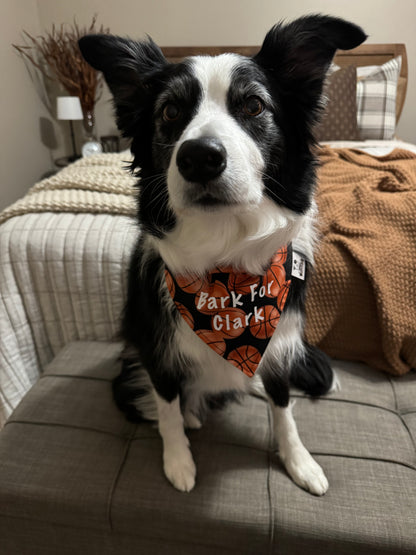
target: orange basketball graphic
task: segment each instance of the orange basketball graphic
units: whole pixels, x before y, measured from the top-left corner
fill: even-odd
[[[246,319],[246,314],[242,309],[230,307],[219,311],[211,318],[211,326],[213,330],[222,335],[225,339],[229,339],[239,337],[245,330],[247,326]]]
[[[204,342],[218,354],[222,357],[224,355],[226,348],[225,342],[220,334],[216,332],[211,330],[200,329],[195,332]]]
[[[278,296],[277,299],[277,305],[280,311],[282,312],[284,308],[290,288],[291,280],[287,280],[282,286]]]
[[[218,273],[231,273],[235,271],[235,269],[231,266],[221,265],[219,265],[215,268]]]
[[[230,305],[230,294],[224,284],[217,280],[216,281],[202,288],[195,297],[195,305],[198,311],[209,315],[217,313],[221,309]]]
[[[202,287],[205,283],[204,280],[196,276],[176,276],[176,281],[179,287],[185,291],[185,292],[194,294],[199,292]]]
[[[192,315],[184,305],[183,305],[177,301],[175,301],[175,304],[178,310],[182,317],[185,321],[191,328],[192,329],[194,329],[194,320]]]
[[[175,294],[175,285],[172,277],[169,271],[167,270],[165,270],[165,278],[169,293],[171,296],[173,298]]]
[[[280,314],[276,307],[271,305],[267,305],[259,309],[260,317],[257,318],[253,315],[250,320],[250,330],[253,336],[262,339],[270,338],[273,334],[275,330],[279,320]]]
[[[259,283],[259,276],[257,276],[245,273],[235,273],[231,272],[229,276],[228,282],[228,286],[230,290],[234,290],[238,294],[249,294],[251,291],[250,286],[254,285]]]
[[[263,285],[265,288],[265,295],[270,298],[276,298],[280,290],[282,284],[284,283],[286,276],[285,270],[283,266],[279,264],[272,264],[268,270],[263,278]]]
[[[259,351],[254,347],[250,345],[243,345],[234,350],[228,355],[227,360],[236,367],[245,373],[247,376],[252,377],[254,374],[261,359],[261,355]]]
[[[288,248],[284,247],[277,251],[272,260],[272,264],[277,264],[282,265],[286,262],[287,256],[287,249]]]

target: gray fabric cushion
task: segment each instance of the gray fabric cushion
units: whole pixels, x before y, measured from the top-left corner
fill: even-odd
[[[331,488],[323,498],[314,497],[297,487],[287,476],[272,446],[270,409],[264,399],[248,396],[241,405],[233,404],[223,411],[213,411],[201,430],[188,432],[198,472],[195,490],[188,494],[177,492],[165,479],[162,468],[161,440],[154,425],[146,423],[137,425],[127,422],[114,406],[111,396],[111,380],[118,371],[119,344],[80,342],[68,345],[58,356],[15,411],[0,435],[0,538],[6,554],[69,553],[109,554],[140,553],[168,554],[245,553],[413,553],[416,543],[416,458],[415,454],[416,410],[416,379],[414,373],[395,379],[354,364],[337,365],[343,389],[317,401],[306,399],[296,391],[294,412],[302,440],[326,471]]]

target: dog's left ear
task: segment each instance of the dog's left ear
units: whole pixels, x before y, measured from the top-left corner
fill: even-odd
[[[298,19],[286,25],[281,23],[276,25],[269,31],[259,52],[254,59],[274,82],[279,89],[282,95],[294,96],[313,109],[320,99],[324,78],[337,48],[346,50],[356,47],[366,39],[366,34],[359,26],[341,19],[329,16],[319,15],[310,15]]]

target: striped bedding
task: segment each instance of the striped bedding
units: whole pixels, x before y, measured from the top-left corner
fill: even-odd
[[[14,217],[5,222],[0,228],[0,329],[0,426],[4,425],[5,420],[45,367],[66,343],[76,340],[90,340],[105,341],[116,337],[126,289],[125,272],[131,251],[137,235],[137,230],[133,219],[128,217],[85,213],[79,214],[46,212]]]

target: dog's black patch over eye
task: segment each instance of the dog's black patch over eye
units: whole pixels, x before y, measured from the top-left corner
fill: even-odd
[[[245,115],[251,117],[255,117],[261,114],[265,108],[263,103],[261,99],[257,96],[252,96],[248,97],[243,106],[243,111]]]
[[[190,64],[185,62],[171,66],[160,78],[163,85],[155,99],[152,122],[153,126],[152,149],[152,161],[155,171],[159,173],[167,171],[174,146],[188,123],[196,112],[202,95],[200,84],[194,75]]]
[[[167,103],[163,109],[162,114],[163,120],[168,123],[177,121],[180,117],[181,115],[181,111],[179,107],[175,104],[173,103]]]
[[[227,105],[230,113],[253,140],[259,149],[266,164],[270,158],[273,146],[281,143],[281,134],[274,116],[277,110],[276,99],[270,93],[267,79],[263,70],[249,60],[242,60],[240,64],[236,65],[233,70],[231,84],[228,91]]]

